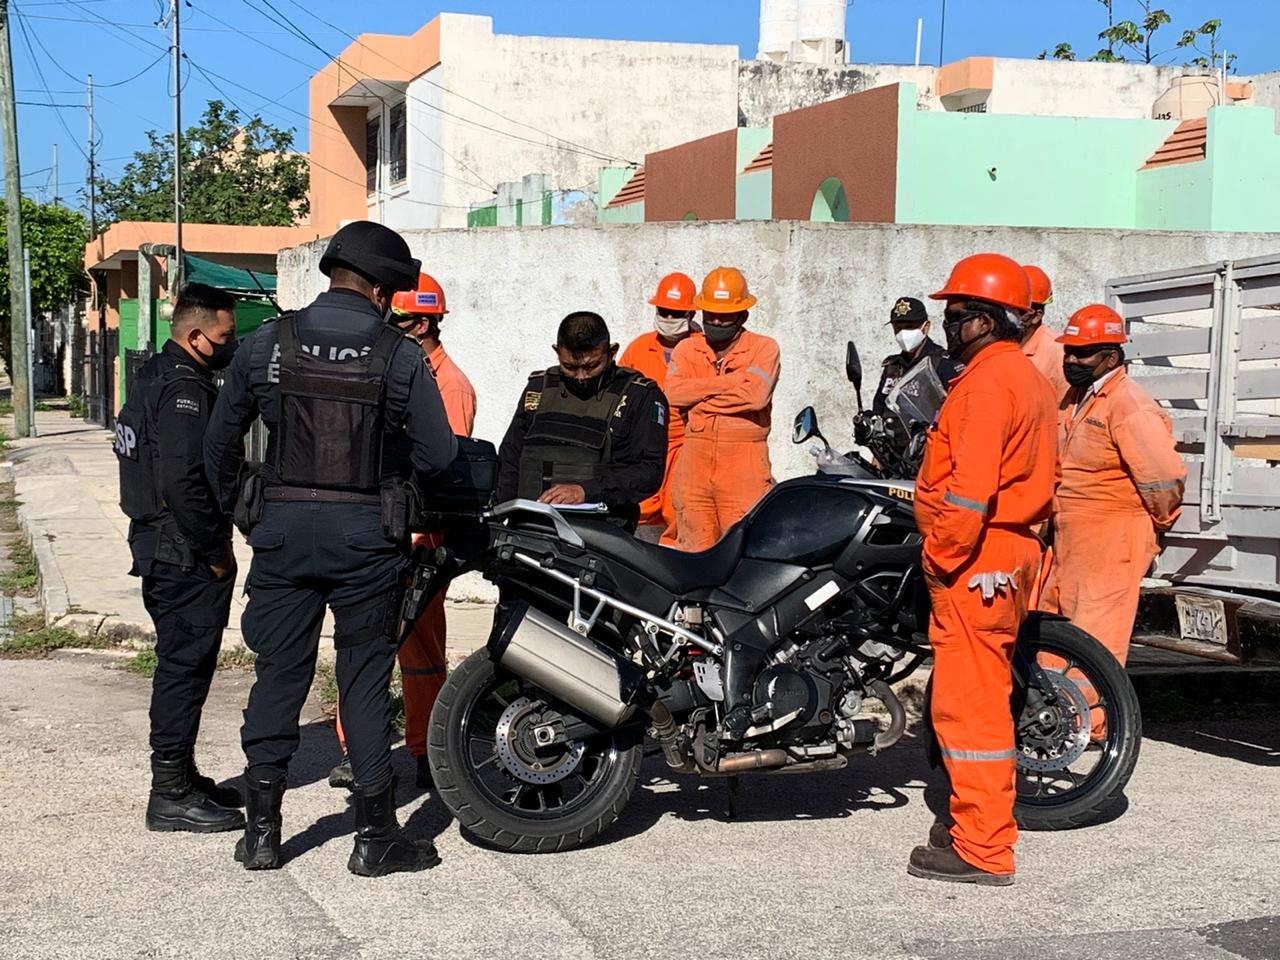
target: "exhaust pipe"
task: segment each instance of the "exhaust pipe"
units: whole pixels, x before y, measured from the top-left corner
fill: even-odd
[[[882,680],[877,680],[867,685],[872,694],[883,702],[890,715],[889,728],[875,736],[870,752],[874,754],[895,745],[906,730],[906,713],[900,701],[889,686]]]
[[[632,695],[642,685],[644,675],[641,668],[588,638],[579,635],[540,611],[522,602],[512,605],[512,613],[498,635],[490,644],[492,654],[499,664],[592,718],[610,727],[618,726],[635,711]]]

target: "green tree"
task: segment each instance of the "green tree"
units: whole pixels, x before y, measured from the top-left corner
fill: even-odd
[[[1223,55],[1218,48],[1221,19],[1210,20],[1194,30],[1185,30],[1173,48],[1161,50],[1153,46],[1153,40],[1161,28],[1172,23],[1172,16],[1165,10],[1154,6],[1155,0],[1129,0],[1135,15],[1133,19],[1116,19],[1116,0],[1097,0],[1106,10],[1107,26],[1097,36],[1107,45],[1087,58],[1098,62],[1135,62],[1151,64],[1178,48],[1189,48],[1200,55],[1189,61],[1188,65],[1216,68],[1221,64]],[[1047,49],[1041,52],[1039,59],[1075,60],[1076,56],[1070,43],[1058,43],[1051,54]]]
[[[1222,24],[1221,19],[1210,19],[1194,30],[1185,30],[1177,44],[1178,48],[1189,48],[1200,55],[1190,60],[1188,64],[1215,70],[1225,67],[1228,73],[1234,72],[1235,54],[1225,54],[1218,48],[1219,34]]]
[[[294,133],[268,125],[259,116],[247,119],[218,100],[210,100],[199,123],[187,129],[182,142],[183,216],[187,222],[239,225],[289,226],[308,215],[309,170],[306,156],[293,152]],[[148,149],[137,152],[117,180],[100,179],[97,183],[98,201],[107,223],[125,220],[165,221],[173,218],[173,136],[147,131]]]
[[[30,253],[31,292],[34,315],[51,312],[77,299],[84,293],[87,283],[83,270],[84,247],[88,240],[88,227],[83,214],[53,203],[39,204],[24,196],[21,201],[24,241]],[[0,230],[0,356],[9,370],[11,345],[11,324],[7,235]],[[4,211],[4,199],[0,197],[0,212]]]

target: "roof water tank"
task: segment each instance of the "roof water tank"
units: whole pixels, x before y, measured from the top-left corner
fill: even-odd
[[[1180,121],[1205,118],[1209,109],[1220,104],[1220,92],[1217,79],[1212,76],[1183,76],[1175,79],[1170,88],[1155,101],[1152,111],[1152,119],[1176,120]]]
[[[843,41],[845,37],[846,9],[846,0],[799,0],[795,39],[802,41],[818,41],[831,39]]]
[[[758,59],[785,60],[796,37],[796,29],[799,4],[799,0],[761,0],[760,9],[760,34]]]

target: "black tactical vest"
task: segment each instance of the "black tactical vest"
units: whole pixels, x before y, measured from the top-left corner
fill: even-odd
[[[285,315],[278,320],[280,413],[275,448],[275,473],[280,484],[305,488],[376,492],[381,481],[385,432],[385,388],[387,367],[403,335],[390,325],[383,328],[369,353],[344,361],[326,361],[301,350],[297,338],[297,315]]]
[[[120,506],[123,513],[132,520],[144,523],[158,523],[166,518],[168,511],[161,495],[158,472],[158,438],[156,428],[158,403],[162,392],[167,385],[182,380],[189,381],[208,394],[211,404],[216,397],[216,388],[207,378],[199,376],[191,367],[179,363],[170,369],[150,377],[139,377],[133,384],[116,420],[113,448],[118,459],[119,471]],[[150,363],[159,363],[157,358]]]
[[[559,370],[549,370],[543,374],[542,388],[533,417],[526,432],[519,469],[518,497],[526,499],[537,499],[544,491],[557,484],[578,483],[600,477],[611,464],[612,446],[611,425],[627,388],[640,374],[620,375],[615,367],[610,382],[594,397],[581,399],[566,390]]]

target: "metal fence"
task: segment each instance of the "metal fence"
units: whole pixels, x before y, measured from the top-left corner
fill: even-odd
[[[90,331],[86,335],[87,346],[83,354],[83,380],[86,396],[85,419],[109,429],[114,429],[117,407],[117,363],[119,344],[118,331],[109,329],[102,333]]]

